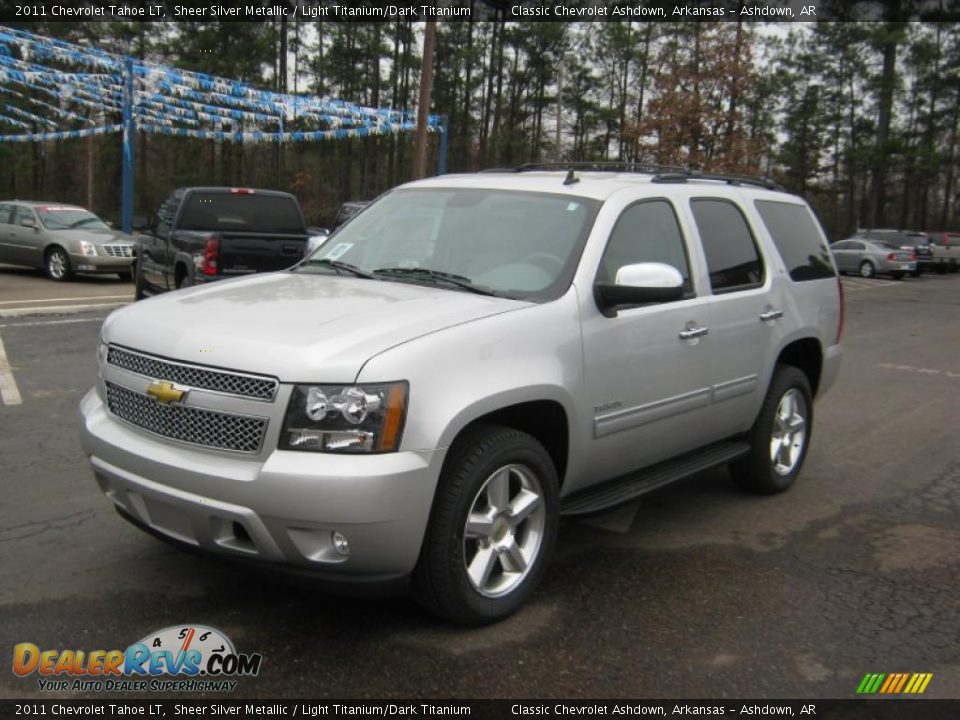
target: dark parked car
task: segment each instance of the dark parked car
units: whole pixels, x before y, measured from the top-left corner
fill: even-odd
[[[322,245],[332,233],[338,229],[355,216],[369,204],[369,201],[351,201],[343,204],[338,210],[333,223],[329,229],[325,228],[314,227],[308,228],[310,235],[308,242],[308,253],[312,253],[314,250]]]
[[[335,217],[334,222],[331,228],[331,233],[347,222],[369,205],[369,201],[352,201],[343,203],[339,209]]]
[[[299,262],[305,256],[309,234],[299,204],[294,196],[283,192],[242,188],[205,187],[176,189],[164,202],[137,242],[137,259],[135,277],[137,299],[171,290],[230,277],[285,269]]]

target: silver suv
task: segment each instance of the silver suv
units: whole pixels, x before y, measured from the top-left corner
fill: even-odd
[[[814,399],[834,383],[841,357],[842,291],[822,231],[806,203],[763,180],[693,173],[526,169],[444,176],[405,185],[385,194],[293,269],[169,293],[116,311],[103,324],[97,384],[82,401],[84,445],[100,487],[124,517],[152,534],[213,553],[298,569],[345,583],[408,583],[424,606],[457,621],[482,624],[510,614],[527,599],[543,576],[556,539],[559,516],[595,513],[714,465],[728,464],[737,483],[760,494],[786,491],[802,468],[811,438]]]

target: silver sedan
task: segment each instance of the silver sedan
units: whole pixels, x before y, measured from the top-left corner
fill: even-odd
[[[891,243],[883,241],[854,237],[833,244],[830,249],[839,272],[856,273],[865,278],[873,277],[878,274],[887,274],[898,280],[908,273],[915,273],[917,266],[916,256],[913,251],[902,249]]]
[[[81,207],[56,203],[29,201],[0,201],[0,262],[31,267],[42,268],[51,279],[61,281],[70,279],[75,272],[92,273],[113,273],[128,281],[132,279],[132,271],[134,240],[131,236],[112,229],[98,217]]]

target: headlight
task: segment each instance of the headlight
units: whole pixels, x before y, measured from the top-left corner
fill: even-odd
[[[398,449],[406,413],[408,385],[405,381],[385,384],[345,386],[316,385],[312,386],[296,386],[293,391],[285,418],[280,441],[280,449],[338,453],[375,453],[392,452]]]
[[[85,256],[96,256],[97,254],[96,246],[92,243],[85,241],[80,241],[79,245],[80,245],[81,254]]]

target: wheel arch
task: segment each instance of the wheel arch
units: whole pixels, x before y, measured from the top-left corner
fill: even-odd
[[[785,346],[780,352],[777,358],[776,365],[789,365],[797,368],[805,374],[810,384],[811,391],[814,398],[818,394],[823,367],[823,349],[820,341],[815,338],[809,337],[794,340]]]
[[[52,250],[56,249],[63,250],[69,257],[70,252],[63,244],[54,240],[50,240],[43,246],[42,255],[44,263]]]
[[[173,275],[174,287],[177,287],[178,282],[181,277],[193,277],[195,273],[195,265],[191,256],[184,253],[179,253],[174,257],[173,268]]]
[[[553,462],[561,488],[564,482],[570,453],[570,423],[568,413],[563,404],[557,400],[544,398],[525,400],[494,408],[485,408],[466,417],[458,416],[457,429],[451,434],[450,445],[474,427],[482,424],[497,425],[514,428],[530,435],[543,445]]]

